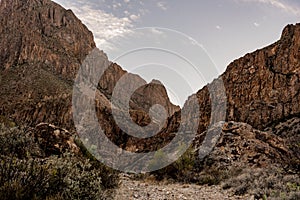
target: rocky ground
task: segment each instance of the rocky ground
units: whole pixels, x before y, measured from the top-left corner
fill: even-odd
[[[208,186],[206,185],[202,186],[191,184],[175,184],[164,182],[158,182],[151,180],[135,180],[126,175],[122,174],[121,177],[121,184],[119,188],[116,193],[115,200],[136,200],[134,199],[141,200],[203,200],[207,199],[220,200],[237,200],[241,199],[246,200],[251,200],[255,198],[249,195],[241,196],[236,196],[228,191],[224,190],[219,186]]]

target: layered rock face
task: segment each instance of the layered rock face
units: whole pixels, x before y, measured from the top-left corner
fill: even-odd
[[[300,115],[299,99],[300,85],[300,24],[289,25],[285,28],[279,41],[267,47],[248,54],[230,64],[224,74],[210,84],[199,91],[196,95],[199,101],[200,109],[200,122],[198,130],[198,134],[203,136],[195,140],[195,146],[201,144],[206,132],[203,132],[210,126],[212,118],[222,120],[222,117],[218,117],[218,112],[212,113],[212,99],[211,92],[218,100],[218,105],[221,111],[222,106],[226,106],[227,110],[224,120],[229,121],[241,122],[247,124],[235,124],[237,132],[230,130],[230,135],[227,134],[228,124],[223,127],[222,134],[223,132],[222,140],[227,137],[226,142],[219,141],[215,150],[219,153],[214,152],[210,157],[216,158],[221,155],[222,159],[232,159],[239,150],[241,155],[248,157],[253,154],[255,158],[254,160],[245,160],[245,158],[239,158],[240,163],[252,163],[258,164],[260,159],[264,160],[270,163],[273,160],[280,163],[283,163],[284,158],[289,158],[287,163],[295,168],[299,168],[300,158],[297,152],[299,152],[299,146],[294,142],[299,143],[299,132],[293,130],[287,120]],[[226,99],[220,98],[221,92],[215,87],[220,80],[223,81],[226,92]],[[239,143],[243,141],[252,141],[254,136],[258,140],[253,143],[253,147]],[[229,156],[225,156],[226,149],[228,145],[237,149],[230,149]],[[284,122],[286,129],[282,135],[283,128],[278,128],[280,122]],[[194,109],[194,104],[187,104],[187,109]],[[272,144],[267,138],[273,138]],[[296,124],[297,118],[291,120]],[[294,138],[295,141],[288,139],[289,137]],[[260,132],[259,130],[263,131],[270,130],[269,132]],[[284,145],[279,148],[276,144]],[[251,127],[258,129],[253,131]],[[291,160],[296,161],[291,164]],[[259,165],[264,166],[261,162]]]
[[[300,24],[289,25],[285,28],[279,41],[267,47],[248,54],[241,58],[231,63],[224,74],[219,78],[223,80],[226,91],[227,101],[227,120],[247,123],[258,129],[262,129],[293,116],[299,115],[300,111],[299,101],[300,81],[299,77],[300,73]],[[205,87],[196,94],[200,103],[200,111],[202,114],[202,123],[199,128],[199,132],[203,132],[207,128],[210,117],[211,103],[209,99],[209,94],[208,87]]]
[[[92,33],[81,23],[70,10],[66,10],[57,4],[47,0],[37,0],[33,1],[25,0],[2,0],[0,3],[0,39],[1,43],[0,48],[0,65],[1,83],[0,96],[1,104],[0,113],[12,118],[18,122],[34,125],[41,122],[50,122],[68,128],[72,127],[71,112],[71,91],[72,89],[71,80],[73,80],[82,61],[85,57],[95,46]]]
[[[266,127],[275,122],[281,121],[292,116],[299,115],[300,111],[299,97],[300,85],[300,24],[289,25],[284,29],[280,40],[274,44],[250,54],[248,54],[244,57],[235,61],[229,65],[225,73],[222,77],[224,81],[228,96],[228,120],[241,121],[252,125],[257,128],[261,129]]]
[[[284,30],[281,39],[277,42],[265,48],[247,55],[231,63],[224,74],[192,96],[186,103],[182,111],[176,106],[170,103],[166,90],[160,82],[155,80],[148,84],[137,75],[130,74],[130,83],[141,82],[145,85],[137,89],[130,98],[128,111],[133,121],[144,128],[153,120],[157,129],[162,128],[159,134],[154,137],[145,139],[130,137],[118,127],[112,115],[112,111],[115,107],[111,102],[114,89],[121,78],[128,73],[121,68],[118,64],[109,62],[107,56],[101,51],[101,55],[110,65],[98,82],[95,102],[98,120],[108,137],[115,143],[125,149],[136,152],[143,152],[158,149],[172,140],[180,125],[187,127],[198,128],[198,135],[193,144],[198,148],[205,137],[206,130],[209,126],[222,120],[241,122],[226,125],[221,131],[223,135],[211,155],[218,160],[220,154],[222,159],[228,157],[243,162],[253,162],[257,165],[263,166],[270,161],[272,156],[281,163],[286,163],[284,157],[296,159],[295,163],[299,163],[299,131],[295,128],[298,123],[296,116],[300,113],[299,99],[300,51],[300,24],[287,26]],[[74,15],[71,10],[67,10],[48,0],[1,0],[0,8],[0,114],[17,122],[33,126],[43,122],[49,123],[75,131],[72,116],[72,97],[73,81],[81,65],[87,56],[95,47],[92,34]],[[149,116],[149,108],[158,103],[166,109],[167,119],[165,124],[159,124],[162,112],[155,112],[153,116]],[[197,105],[191,100],[194,96],[198,99]],[[223,108],[227,109],[225,114],[217,112]],[[253,142],[247,146],[243,142],[244,140]],[[264,151],[257,149],[254,144],[258,144]],[[187,117],[181,117],[182,112],[188,113]],[[199,109],[199,116],[193,114]],[[219,87],[223,81],[224,88]],[[124,88],[124,95],[128,91]],[[212,107],[216,111],[212,114]],[[245,155],[252,155],[251,159]],[[233,129],[228,126],[238,127]],[[217,102],[216,106],[211,104]]]
[[[82,63],[95,47],[92,34],[70,10],[66,10],[59,5],[49,0],[36,0],[32,1],[26,0],[1,0],[0,5],[0,101],[0,114],[15,121],[19,124],[26,124],[34,127],[40,123],[49,123],[75,131],[72,114],[72,96],[73,82]],[[114,88],[121,77],[127,74],[118,64],[109,62],[107,56],[101,51],[99,55],[110,65],[99,81],[97,94],[95,100],[99,122],[108,136],[119,145],[126,143],[128,137],[117,125],[113,119],[111,107],[111,98]],[[147,83],[139,76],[130,74],[129,84],[141,81],[144,85],[134,92],[130,100],[130,115],[133,121],[142,126],[148,125],[151,121],[149,110],[153,104],[160,104],[167,110],[167,117],[172,116],[180,108],[170,103],[166,90],[162,84],[158,82]],[[155,121],[160,121],[160,113],[153,116]],[[123,92],[127,92],[125,87]],[[157,124],[157,128],[161,125]]]
[[[74,78],[81,62],[85,57],[95,46],[92,34],[75,16],[71,10],[66,10],[59,5],[48,0],[12,0],[2,0],[0,4],[1,21],[0,34],[1,45],[0,50],[0,65],[2,70],[11,68],[13,66],[28,64],[43,64],[46,69],[69,79]]]

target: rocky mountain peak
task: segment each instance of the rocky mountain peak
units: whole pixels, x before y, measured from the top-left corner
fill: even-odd
[[[72,12],[49,0],[1,0],[0,5],[0,74],[2,78],[0,88],[0,114],[12,119],[19,123],[23,123],[34,126],[39,123],[49,123],[74,130],[72,115],[72,93],[73,81],[79,68],[86,58],[95,48],[92,34]],[[168,117],[180,108],[170,103],[166,90],[162,84],[149,84],[137,75],[131,74],[122,69],[118,64],[109,62],[106,54],[102,51],[97,51],[99,56],[109,64],[108,68],[100,79],[98,86],[97,104],[98,116],[107,133],[114,129],[116,136],[121,132],[112,119],[110,103],[112,93],[119,79],[124,75],[129,74],[130,83],[141,82],[145,84],[135,92],[130,101],[130,113],[132,118],[136,123],[146,125],[150,122],[149,110],[153,104],[161,104],[167,111]],[[159,114],[155,114],[154,118],[160,118]],[[126,86],[123,91],[126,92]]]
[[[49,0],[2,0],[0,3],[0,38],[1,42],[0,53],[0,69],[7,69],[14,66],[30,63],[39,63],[49,70],[66,78],[70,79],[74,78],[76,72],[85,56],[95,47],[92,33],[76,17],[71,10],[66,10],[59,5]]]
[[[281,39],[282,40],[293,37],[296,36],[294,37],[299,37],[300,31],[300,23],[296,23],[298,24],[293,25],[295,24],[290,24],[285,27],[282,32]]]

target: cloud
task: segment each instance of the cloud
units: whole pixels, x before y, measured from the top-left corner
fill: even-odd
[[[110,13],[106,13],[105,11],[95,8],[91,5],[83,3],[80,3],[76,1],[62,1],[61,4],[65,7],[72,10],[75,14],[93,33],[95,41],[97,45],[100,49],[106,50],[110,48],[107,42],[113,38],[119,36],[123,36],[130,33],[133,26],[134,21],[140,17],[137,15],[131,15],[128,17],[117,17]],[[55,0],[60,3],[60,0]]]
[[[151,30],[152,33],[156,35],[163,35],[164,33],[160,30],[158,28],[152,27]]]
[[[164,11],[168,10],[167,9],[167,7],[166,2],[157,2],[157,4],[156,4],[158,8],[159,8]]]
[[[282,10],[288,13],[291,13],[295,15],[299,15],[300,17],[300,7],[298,7],[295,5],[291,5],[288,1],[278,0],[237,0],[235,1],[242,2],[251,2],[258,3],[267,4]]]
[[[261,26],[260,25],[259,23],[255,22],[254,21],[254,26],[257,27]]]
[[[223,29],[222,28],[221,26],[217,25],[215,28],[219,30]]]
[[[121,3],[115,3],[117,4],[113,4],[113,9],[117,9],[123,6],[122,5]]]
[[[140,17],[140,15],[138,15],[132,14],[131,16],[130,14],[130,19],[133,21],[135,21],[139,19]]]

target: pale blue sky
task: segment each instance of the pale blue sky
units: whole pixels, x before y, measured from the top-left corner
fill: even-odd
[[[212,79],[213,76],[206,77],[206,72],[203,68],[215,64],[216,68],[214,77],[223,72],[228,64],[232,61],[248,53],[272,43],[279,39],[281,32],[286,24],[300,22],[300,1],[296,0],[84,0],[54,0],[67,8],[72,9],[77,16],[83,21],[94,34],[96,43],[98,47],[106,52],[111,60],[114,60],[120,52],[130,50],[129,46],[136,47],[143,44],[142,39],[132,33],[136,28],[149,27],[160,27],[165,29],[150,29],[153,30],[159,30],[165,33],[169,39],[166,40],[160,39],[159,43],[167,49],[172,50],[181,48],[179,54],[185,54],[184,57],[193,60],[198,56],[194,54],[199,52],[199,57],[205,61],[201,64],[195,60],[195,65],[202,74],[202,80],[197,81],[197,77],[190,76],[191,72],[185,73],[181,70],[189,67],[173,63],[154,63],[168,66],[169,71],[172,67],[177,72],[177,75],[182,76],[184,80],[181,84],[176,78],[167,80],[172,73],[163,72],[156,74],[146,67],[138,69],[136,65],[142,65],[143,57],[139,54],[133,54],[126,59],[122,59],[116,60],[123,68],[140,74],[148,81],[154,78],[166,80],[161,80],[166,86],[173,102],[182,105],[188,94],[195,92]],[[188,41],[189,37],[193,38],[188,46],[182,45],[181,47],[172,45],[175,41]],[[188,92],[179,92],[186,89],[175,90],[182,86],[184,82],[192,86]],[[132,44],[127,46],[122,45],[118,46],[118,51],[115,51],[115,46],[111,44],[111,41],[117,41],[126,44]],[[171,59],[162,54],[157,53],[152,56],[158,56],[160,60]],[[205,57],[201,52],[201,46],[209,56]],[[196,40],[199,44],[197,49],[192,47]],[[176,35],[177,32],[171,33],[169,29],[181,32]],[[154,65],[152,69],[158,69],[160,65]],[[167,85],[172,82],[176,83],[172,86]],[[212,63],[208,64],[209,58],[210,58]],[[132,60],[139,60],[138,64]],[[147,45],[154,41],[149,40]],[[149,66],[148,59],[145,64]],[[150,53],[145,50],[145,54]]]

